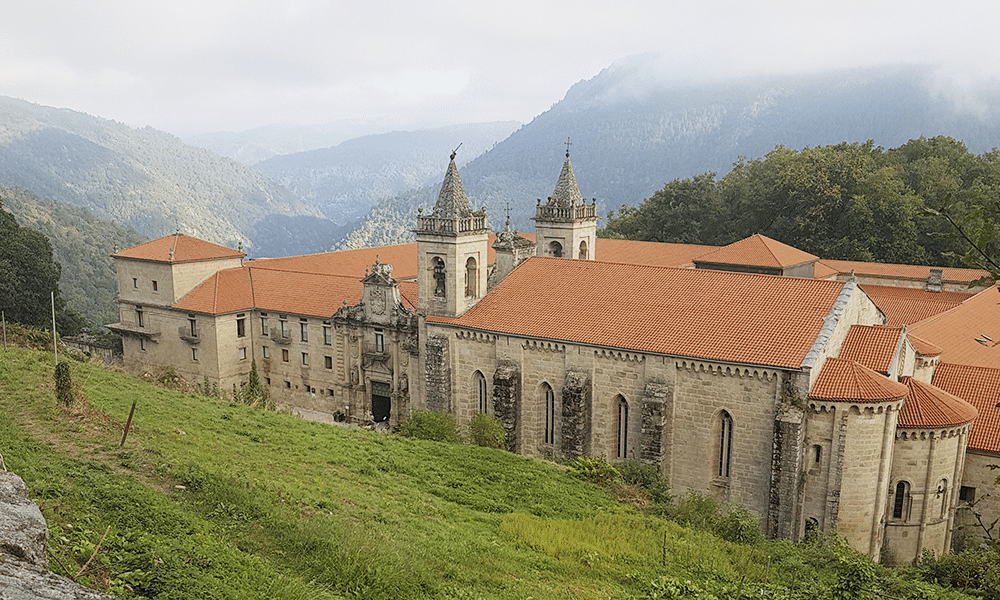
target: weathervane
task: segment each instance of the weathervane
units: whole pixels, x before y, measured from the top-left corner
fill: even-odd
[[[567,137],[567,141],[565,142],[566,148],[566,158],[569,158],[570,154],[570,146],[572,145],[569,137]]]
[[[458,149],[461,147],[462,143],[460,143],[452,152],[450,157],[452,161],[453,160],[455,159]]]

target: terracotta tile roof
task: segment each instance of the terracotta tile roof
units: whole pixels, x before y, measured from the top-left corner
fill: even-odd
[[[417,253],[415,243],[399,245],[286,257],[254,260],[247,263],[252,266],[276,270],[284,270],[294,272],[350,276],[361,279],[377,258],[381,263],[393,266],[392,277],[397,280],[416,277]]]
[[[901,327],[895,327],[852,325],[849,330],[838,354],[838,358],[856,362],[879,373],[887,373],[895,356],[903,332]]]
[[[917,354],[928,357],[940,356],[943,350],[938,346],[920,338],[907,331],[907,337]]]
[[[871,299],[886,316],[886,325],[909,325],[950,309],[971,297],[973,293],[951,292],[930,292],[922,289],[860,284],[862,288]]]
[[[598,238],[596,242],[595,253],[596,261],[655,266],[680,267],[692,265],[695,258],[718,249],[714,246],[691,245]]]
[[[972,449],[996,453],[1000,454],[1000,408],[996,408],[1000,400],[1000,369],[941,363],[936,366],[932,383],[937,387],[965,400],[978,410],[978,416],[974,422],[969,434],[968,448]]]
[[[908,327],[908,331],[914,335],[941,348],[941,361],[949,363],[994,368],[1000,368],[1000,322],[1000,294],[994,286],[971,297],[956,307],[928,318]],[[989,340],[980,336],[988,336]],[[977,343],[976,339],[984,340]]]
[[[898,426],[906,428],[936,428],[957,426],[974,422],[979,412],[973,405],[958,397],[933,385],[927,384],[906,376],[902,382],[909,389],[904,406],[898,417]]]
[[[718,264],[743,265],[771,268],[785,268],[817,260],[816,256],[810,254],[767,237],[759,234],[749,237],[709,253],[696,257],[698,262]]]
[[[208,260],[220,258],[233,258],[245,256],[245,253],[188,236],[180,234],[166,236],[114,253],[113,257],[127,258],[160,262],[179,263]]]
[[[825,362],[809,393],[809,397],[819,400],[859,402],[883,402],[901,399],[907,394],[908,388],[854,361],[833,358],[829,358]]]
[[[822,260],[817,260],[814,264],[814,278],[819,279],[834,279],[839,273],[837,270],[829,266]]]
[[[629,265],[591,261],[533,257],[525,261],[464,315],[455,319],[428,317],[428,322],[447,323],[487,331],[725,362],[799,368],[814,342],[845,283],[717,271]]]
[[[938,267],[892,264],[820,259],[825,267],[843,275],[849,275],[852,271],[858,276],[864,276],[883,277],[893,279],[907,279],[919,281],[926,281],[930,273],[930,269]],[[957,268],[943,268],[943,283],[951,283],[968,284],[987,275],[987,272],[981,270]]]
[[[245,267],[220,271],[196,287],[173,306],[180,310],[211,314],[222,314],[253,309],[327,318],[331,317],[344,303],[353,306],[360,300],[363,288],[359,277],[310,273],[252,267]],[[414,306],[415,282],[411,282],[413,292],[411,296],[401,293],[403,305],[412,310]]]

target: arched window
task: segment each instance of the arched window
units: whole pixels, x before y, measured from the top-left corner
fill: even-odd
[[[466,263],[466,270],[465,293],[466,297],[474,298],[478,296],[478,271],[476,259],[473,257],[469,257]]]
[[[473,373],[473,386],[478,404],[478,411],[485,414],[489,413],[489,399],[487,393],[487,383],[483,374],[478,370]]]
[[[627,458],[628,442],[628,430],[629,408],[625,399],[620,394],[617,398],[617,450],[616,455],[618,459],[623,459]]]
[[[906,520],[907,507],[909,494],[909,484],[904,481],[899,481],[896,485],[894,494],[892,519]]]
[[[552,241],[549,245],[549,254],[554,257],[562,257],[563,253],[562,245],[556,241]]]
[[[940,518],[945,518],[948,513],[948,479],[942,479],[936,491],[941,503],[940,514]]]
[[[435,284],[434,296],[444,296],[446,291],[445,284],[445,262],[439,257],[435,257],[432,262],[433,266],[433,277]]]
[[[555,424],[556,420],[555,397],[553,390],[547,383],[543,383],[541,393],[543,399],[545,412],[544,439],[544,444],[555,444],[555,435],[556,429]]]
[[[721,478],[729,478],[731,471],[731,462],[733,435],[733,420],[730,414],[726,411],[722,411],[719,415],[718,420],[719,424],[718,431],[719,433],[717,442],[718,446],[717,476]]]
[[[588,246],[586,240],[580,241],[579,254],[579,258],[584,260],[588,259]]]

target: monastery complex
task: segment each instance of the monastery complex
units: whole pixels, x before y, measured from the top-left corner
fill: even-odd
[[[990,520],[1000,515],[1000,501],[989,465],[1000,461],[1000,292],[969,286],[983,271],[824,260],[757,234],[723,248],[596,239],[596,204],[583,201],[567,155],[552,197],[536,204],[534,236],[489,229],[485,212],[471,209],[452,156],[434,210],[417,216],[415,244],[251,261],[241,252],[182,235],[170,235],[114,254],[119,290],[119,312],[126,367],[138,371],[169,367],[192,383],[208,382],[225,391],[245,383],[254,361],[273,398],[301,413],[364,426],[391,427],[417,409],[450,412],[464,428],[477,412],[493,414],[504,424],[508,451],[536,457],[599,455],[656,464],[677,494],[690,489],[743,506],[758,517],[767,535],[798,540],[810,529],[838,533],[868,557],[894,564],[911,560],[926,549],[938,554],[968,544],[977,532],[965,506],[974,501]]]

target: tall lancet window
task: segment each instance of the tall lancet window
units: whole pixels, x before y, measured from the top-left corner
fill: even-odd
[[[465,293],[466,297],[473,298],[478,297],[478,271],[476,259],[470,256],[466,263],[466,286]]]
[[[433,277],[435,284],[434,296],[444,296],[446,292],[445,281],[445,265],[443,260],[439,257],[435,257],[432,262],[433,266]]]
[[[628,421],[629,415],[628,404],[620,394],[617,398],[617,449],[616,456],[620,459],[626,459],[628,447]]]
[[[719,416],[718,458],[717,465],[717,476],[721,478],[729,478],[731,469],[731,459],[733,436],[733,421],[731,416],[727,411],[722,411]]]
[[[556,428],[555,423],[556,419],[555,402],[555,398],[553,390],[547,383],[543,383],[542,388],[542,393],[545,410],[544,439],[545,444],[555,444],[555,432]]]

